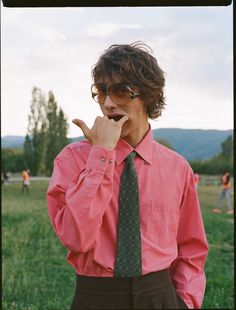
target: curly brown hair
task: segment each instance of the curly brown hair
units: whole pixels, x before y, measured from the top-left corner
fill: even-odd
[[[158,64],[156,59],[151,55],[152,51],[150,47],[141,41],[138,41],[131,44],[118,45],[118,44],[111,45],[99,58],[97,62],[92,69],[92,78],[96,84],[103,83],[105,79],[113,80],[118,78],[122,82],[138,87],[140,94],[145,106],[147,114],[150,119],[155,119],[160,116],[165,105],[164,89],[165,83],[164,73]]]

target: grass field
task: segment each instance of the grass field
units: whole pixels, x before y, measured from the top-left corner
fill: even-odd
[[[62,310],[69,309],[75,287],[75,278],[73,269],[66,262],[66,249],[62,247],[54,233],[48,218],[45,197],[45,193],[48,185],[48,181],[34,181],[31,185],[31,191],[28,197],[20,192],[21,184],[16,182],[9,185],[2,186],[2,233],[3,255],[3,300],[2,304],[4,310]],[[220,191],[220,186],[199,186],[199,194],[204,222],[210,248],[205,270],[207,278],[207,284],[205,297],[203,305],[203,309],[234,309],[233,282],[234,273],[233,226],[234,228],[233,215],[228,215],[224,212],[220,214],[213,214],[212,211],[218,199]]]

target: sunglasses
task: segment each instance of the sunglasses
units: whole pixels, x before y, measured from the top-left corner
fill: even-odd
[[[136,92],[134,92],[130,86],[126,84],[118,83],[120,84],[113,84],[108,87],[102,84],[94,84],[91,86],[91,90],[92,98],[97,102],[103,105],[108,94],[114,103],[121,104],[125,104],[129,102],[130,100],[134,99],[139,96],[140,96],[140,94]]]

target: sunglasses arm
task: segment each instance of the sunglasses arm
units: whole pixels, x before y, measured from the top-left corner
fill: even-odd
[[[130,93],[130,97],[131,99],[135,99],[137,97],[141,95],[138,93],[133,92],[131,88],[128,86],[126,86],[126,87]]]

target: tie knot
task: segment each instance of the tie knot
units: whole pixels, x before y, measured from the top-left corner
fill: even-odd
[[[134,158],[136,157],[137,153],[134,151],[132,151],[126,158],[126,160],[125,158],[126,163],[133,164],[134,162]]]

